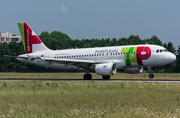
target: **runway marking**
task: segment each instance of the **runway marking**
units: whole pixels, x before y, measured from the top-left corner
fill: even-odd
[[[70,82],[177,82],[175,83],[180,82],[180,80],[172,80],[158,79],[154,80],[156,79],[111,79],[107,80],[99,79],[86,80],[82,79],[36,79],[32,78],[24,79],[17,78],[19,79],[11,78],[0,78],[0,81],[46,81],[59,82],[63,81]]]

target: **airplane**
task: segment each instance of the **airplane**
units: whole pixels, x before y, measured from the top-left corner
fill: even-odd
[[[149,78],[154,78],[154,75],[152,73],[152,67],[165,65],[173,62],[176,60],[176,56],[163,47],[158,45],[152,45],[148,44],[140,45],[132,45],[118,46],[102,47],[88,48],[74,49],[56,50],[52,50],[46,47],[44,44],[30,27],[26,22],[19,22],[18,25],[20,32],[24,48],[26,54],[16,56],[4,55],[4,57],[8,57],[15,58],[19,61],[44,67],[49,68],[65,70],[85,70],[88,72],[82,77],[86,80],[91,80],[92,76],[89,72],[94,72],[102,76],[103,79],[106,80],[110,79],[110,76],[115,74],[118,70],[123,69],[124,73],[135,74],[142,73],[144,67],[148,67],[149,71]]]

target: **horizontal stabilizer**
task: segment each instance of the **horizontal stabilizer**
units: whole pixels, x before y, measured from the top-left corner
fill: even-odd
[[[15,56],[7,55],[3,55],[4,57],[17,58],[22,58],[31,60],[32,59],[42,59],[39,57],[34,57],[21,55],[19,56]]]
[[[16,56],[6,55],[2,55],[5,57],[16,58],[18,57]]]

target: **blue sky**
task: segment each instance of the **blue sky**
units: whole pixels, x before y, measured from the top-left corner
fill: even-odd
[[[180,38],[179,34],[180,30],[180,0],[174,0],[173,1],[167,0],[117,0],[91,0],[87,1],[83,0],[55,0],[51,1],[47,0],[34,0],[30,1],[20,0],[2,0],[0,10],[1,11],[0,26],[0,32],[10,32],[14,34],[19,34],[17,22],[27,22],[36,33],[38,36],[43,31],[51,32],[56,30],[67,34],[70,38],[75,39],[79,39],[86,38],[90,39],[95,38],[101,39],[102,38],[120,38],[125,37],[127,38],[131,35],[139,35],[141,39],[145,39],[150,38],[155,34],[163,43],[172,42],[176,48],[180,45]]]

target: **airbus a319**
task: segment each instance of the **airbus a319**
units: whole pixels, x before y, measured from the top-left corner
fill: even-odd
[[[82,77],[86,80],[92,79],[90,72],[94,72],[102,76],[103,79],[109,79],[111,75],[115,74],[117,70],[122,69],[126,73],[135,74],[142,73],[144,67],[148,67],[150,71],[149,78],[153,78],[155,76],[151,72],[152,67],[165,65],[173,62],[176,60],[176,56],[172,53],[167,51],[164,47],[156,45],[148,45],[150,44],[142,45],[136,45],[116,46],[106,47],[86,48],[76,49],[56,50],[52,50],[46,47],[42,41],[38,37],[33,30],[29,27],[27,23],[22,22],[18,24],[24,48],[26,54],[16,56],[4,55],[6,57],[10,57],[15,58],[20,61],[27,63],[45,67],[50,68],[66,70],[85,70],[88,72]]]

